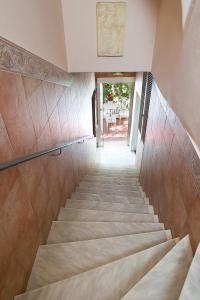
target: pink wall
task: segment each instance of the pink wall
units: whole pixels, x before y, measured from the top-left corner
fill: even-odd
[[[94,71],[98,72],[121,71],[146,71],[151,70],[154,42],[156,29],[157,13],[157,0],[127,0],[127,18],[125,38],[124,56],[120,58],[103,58],[97,57],[97,51],[96,47],[97,43],[96,30],[96,4],[97,0],[87,0],[83,1],[77,0],[62,0],[63,14],[68,61],[68,70],[72,72],[89,72]]]
[[[96,146],[94,140],[86,143],[72,146],[63,151],[62,155],[55,156],[47,155],[0,172],[0,300],[12,300],[13,296],[25,290],[38,245],[45,243],[52,221],[56,220],[60,207],[64,205],[66,200],[89,165],[93,160]],[[68,87],[1,71],[0,76],[0,162],[5,162],[32,152],[43,150],[78,137],[92,134],[92,105],[91,101],[94,88],[94,74],[78,74],[74,76],[72,86]]]
[[[182,6],[182,22],[183,28],[184,28],[189,12],[191,5],[193,0],[181,0]]]
[[[87,0],[83,1],[75,0],[37,0],[33,1],[19,0],[3,0],[0,4],[0,35],[18,45],[63,69],[72,72],[117,71],[147,71],[151,70],[153,52],[156,29],[158,0],[126,0],[127,4],[127,14],[125,40],[124,51],[124,56],[120,58],[101,58],[97,57],[96,40],[96,4],[97,0]]]
[[[200,28],[199,24],[200,16],[200,2],[195,0],[192,1],[191,8],[184,27],[182,27],[182,9],[180,0],[172,0],[166,1],[162,0],[160,5],[160,9],[158,23],[158,27],[155,46],[153,65],[152,70],[156,81],[162,93],[170,104],[193,139],[200,149],[200,135],[199,131],[200,125],[200,107],[199,103],[200,87],[199,79],[200,77],[199,51],[200,47]]]
[[[65,47],[65,43],[61,4],[60,0],[36,0],[32,1],[22,0],[2,0],[0,3],[0,36],[5,38],[20,46],[46,60],[65,70],[67,69],[67,63]]]
[[[200,242],[200,183],[199,179],[200,169],[200,160],[188,136],[179,119],[160,93],[155,84],[153,84],[151,101],[150,105],[147,130],[146,133],[140,177],[140,181],[146,194],[150,198],[150,203],[154,206],[155,212],[159,216],[159,220],[165,224],[165,228],[171,230],[173,237],[183,237],[188,234],[194,251]]]

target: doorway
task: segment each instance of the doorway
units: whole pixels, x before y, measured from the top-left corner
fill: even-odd
[[[109,165],[114,164],[126,166],[133,166],[135,162],[135,154],[130,150],[129,146],[130,132],[131,128],[133,100],[135,77],[125,77],[111,78],[105,77],[107,78],[97,78],[97,124],[96,128],[97,140],[97,153],[98,159],[101,164]]]
[[[104,147],[106,142],[111,141],[122,141],[128,145],[129,145],[130,128],[131,128],[130,124],[132,119],[132,107],[134,87],[134,78],[132,77],[129,78],[124,77],[120,78],[103,78],[97,79],[97,124],[96,128],[97,134],[97,147]]]
[[[107,140],[112,140],[116,139],[117,140],[121,139],[123,140],[127,139],[128,135],[128,122],[130,105],[131,95],[132,83],[124,83],[119,82],[119,83],[102,83],[103,89],[103,137],[104,141]]]

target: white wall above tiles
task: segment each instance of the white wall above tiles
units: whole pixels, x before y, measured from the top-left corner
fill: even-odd
[[[30,1],[24,0],[0,0],[0,36],[20,46],[46,60],[65,70],[67,69],[66,55],[62,17],[62,13],[60,0],[34,0]]]
[[[68,70],[72,72],[109,71],[147,71],[151,70],[153,52],[157,17],[157,0],[126,0],[127,6],[127,14],[125,38],[124,51],[124,57],[97,57],[96,15],[96,6],[97,0],[87,0],[83,1],[77,0],[62,0],[63,14],[65,34],[66,44],[68,59]]]

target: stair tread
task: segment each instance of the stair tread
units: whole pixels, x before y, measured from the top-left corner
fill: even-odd
[[[120,259],[102,266],[69,278],[46,286],[23,294],[16,297],[16,299],[36,300],[53,300],[57,299],[61,300],[68,299],[84,299],[107,300],[105,299],[113,300],[120,299],[130,288],[133,284],[138,282],[146,272],[152,268],[174,245],[174,241],[172,240],[166,242],[129,256]]]
[[[110,188],[98,187],[83,187],[81,186],[76,188],[76,191],[81,192],[90,192],[107,194],[111,194],[134,195],[140,195],[140,191],[139,188],[132,190],[127,189],[113,188],[115,189]]]
[[[104,170],[106,171],[101,170],[99,171],[90,171],[86,174],[93,176],[96,176],[100,175],[98,176],[119,177],[117,176],[122,177],[127,177],[131,176],[134,177],[138,177],[138,173],[137,173],[130,171],[110,171]]]
[[[192,258],[192,253],[190,244],[189,237],[187,236],[179,242],[176,245],[170,252],[159,261],[155,267],[151,270],[130,290],[123,298],[123,300],[131,300],[135,299],[140,300],[146,300],[148,296],[148,300],[176,300],[179,298],[181,290],[191,262]]]
[[[87,173],[88,174],[106,174],[110,175],[108,174],[114,175],[112,174],[121,175],[130,175],[128,174],[138,176],[139,173],[136,171],[129,169],[125,169],[127,170],[122,169],[116,170],[118,169],[113,170],[109,169],[89,169]]]
[[[137,176],[130,174],[124,175],[126,174],[122,175],[106,174],[89,174],[86,176],[90,176],[97,179],[104,179],[119,180],[128,180],[126,179],[133,180],[138,180],[138,176]]]
[[[130,179],[131,178],[127,179],[123,178],[119,179],[120,178],[102,177],[103,176],[99,177],[85,176],[83,180],[83,182],[95,183],[110,184],[126,185],[135,184],[135,185],[138,184],[138,178]]]
[[[98,171],[96,172],[100,171],[113,172],[129,172],[138,173],[138,170],[131,167],[119,167],[119,168],[112,165],[108,167],[93,167],[88,169],[88,172],[93,171]],[[112,171],[111,169],[112,166]]]
[[[40,246],[36,258],[29,281],[28,290],[34,289],[46,285],[75,275],[88,270],[110,262],[125,256],[127,256],[164,242],[171,238],[171,234],[170,231],[163,231],[152,232],[139,234],[119,236],[86,241],[82,241],[60,244],[55,244]]]
[[[122,168],[118,169],[116,168],[112,169],[108,168],[94,168],[90,169],[89,167],[87,175],[88,174],[93,173],[103,173],[114,174],[112,173],[120,174],[124,174],[128,173],[133,174],[138,176],[138,171],[137,171],[133,169],[128,168],[124,169]]]
[[[130,203],[147,203],[147,200],[141,195],[140,197],[126,196],[111,195],[99,194],[91,193],[87,193],[74,192],[71,196],[72,199],[83,200],[85,199],[90,200],[96,200],[109,202],[113,202]]]
[[[83,200],[68,199],[66,202],[66,206],[64,207],[84,208],[89,209],[94,209],[112,211],[130,212],[149,213],[153,213],[153,206],[142,203],[143,204],[137,203],[139,204],[127,204],[119,203],[111,202],[113,203],[108,202],[91,200],[87,200],[83,201]]]
[[[121,184],[122,185],[104,184],[95,184],[97,183],[91,184],[81,184],[81,182],[77,188],[80,189],[88,189],[93,190],[91,189],[97,190],[95,189],[106,190],[114,190],[131,191],[138,191],[139,189],[139,185],[127,185],[125,186]]]
[[[161,223],[145,223],[125,222],[127,223],[119,222],[72,222],[60,221],[56,221],[52,223],[50,232],[48,237],[47,244],[56,243],[71,242],[75,241],[95,239],[99,238],[117,236],[131,234],[142,233],[146,232],[159,231],[164,229],[164,225]]]
[[[76,192],[85,193],[93,193],[99,195],[113,195],[126,197],[127,196],[137,197],[141,196],[141,192],[139,190],[137,191],[131,191],[119,190],[101,189],[95,189],[81,188],[77,187],[76,190]]]
[[[132,184],[128,183],[127,184],[121,183],[109,183],[109,182],[107,183],[99,181],[101,182],[93,182],[91,185],[91,182],[85,181],[84,180],[79,183],[79,186],[84,187],[92,187],[90,186],[97,187],[103,187],[101,188],[111,187],[116,188],[114,187],[125,188],[138,188],[139,186],[139,184],[137,183],[130,183]]]
[[[158,222],[158,216],[151,213],[142,214],[144,213],[117,212],[110,211],[92,210],[87,209],[67,208],[61,208],[58,218],[59,221],[71,221],[75,220],[86,221],[102,221],[109,222],[113,221],[124,222]]]
[[[98,172],[100,173],[88,173],[87,177],[89,177],[89,176],[94,178],[99,179],[105,178],[113,180],[133,180],[138,181],[139,176],[134,174],[128,173],[130,174],[126,173],[122,174],[106,173],[102,173]]]
[[[200,296],[200,285],[199,287],[200,279],[200,244],[197,249],[190,268],[185,281],[179,300],[199,300]]]

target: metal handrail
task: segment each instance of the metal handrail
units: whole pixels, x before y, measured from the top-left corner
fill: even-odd
[[[18,158],[7,162],[1,163],[0,164],[0,171],[10,168],[25,162],[29,161],[56,151],[59,150],[60,150],[60,154],[62,153],[62,149],[66,148],[74,144],[80,144],[86,142],[86,141],[95,138],[92,136],[83,136],[83,137],[76,139],[70,141],[64,144],[48,149],[41,151],[40,151],[27,155]]]

